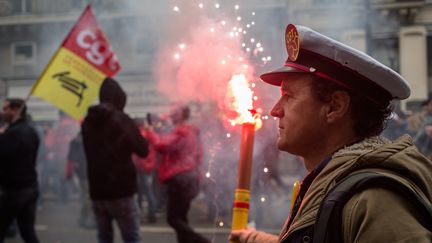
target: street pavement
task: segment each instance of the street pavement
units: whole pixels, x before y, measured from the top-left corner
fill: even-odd
[[[45,199],[43,204],[38,207],[36,227],[36,230],[41,243],[92,243],[97,242],[96,237],[96,230],[92,229],[85,229],[78,226],[78,219],[80,206],[78,197],[73,197],[66,203],[59,202],[56,198],[51,198]],[[214,243],[226,243],[230,229],[229,223],[222,224],[209,222],[206,218],[206,207],[204,201],[198,199],[193,203],[189,217],[192,227],[198,232],[204,235]],[[175,233],[166,223],[164,213],[159,214],[157,223],[153,224],[143,223],[141,227],[141,235],[143,243],[176,243]],[[19,243],[23,242],[18,234],[16,237],[6,239],[4,243]],[[264,230],[277,234],[280,226],[273,226]],[[115,242],[122,242],[117,228],[115,226]],[[271,215],[270,219],[275,219]]]

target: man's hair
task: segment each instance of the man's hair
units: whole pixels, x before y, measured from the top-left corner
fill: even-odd
[[[350,96],[350,111],[354,124],[354,130],[356,135],[360,138],[365,138],[378,135],[385,129],[388,118],[392,112],[392,108],[390,104],[390,100],[382,107],[367,98],[363,95],[357,94],[339,85],[315,76],[313,76],[316,80],[313,81],[311,86],[312,90],[320,101],[325,102],[330,101],[330,95],[336,91],[346,91]]]
[[[17,98],[6,98],[6,100],[9,104],[9,106],[13,109],[20,109],[21,105],[22,106],[20,116],[21,118],[25,118],[26,117],[26,113],[27,109],[26,105],[23,99]]]

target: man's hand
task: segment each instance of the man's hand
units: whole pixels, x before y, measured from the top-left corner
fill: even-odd
[[[229,236],[229,240],[234,242],[241,243],[247,243],[247,241],[251,233],[255,231],[255,229],[251,228],[247,229],[239,230],[233,230]]]

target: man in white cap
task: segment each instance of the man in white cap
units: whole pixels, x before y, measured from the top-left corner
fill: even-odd
[[[263,81],[281,87],[281,96],[271,111],[272,116],[279,118],[279,137],[277,144],[279,149],[302,157],[308,173],[302,182],[289,216],[279,236],[269,234],[251,229],[233,231],[230,236],[231,241],[245,243],[272,242],[432,242],[430,206],[432,199],[432,163],[418,152],[409,136],[403,136],[392,142],[379,137],[391,112],[390,101],[396,99],[406,99],[410,94],[409,84],[397,73],[365,54],[305,27],[291,24],[287,26],[285,37],[288,57],[284,67],[260,76]],[[342,182],[352,175],[366,175],[359,172],[367,172],[377,179],[346,197],[338,218],[324,224],[325,231],[321,222],[324,214],[330,217],[334,216],[324,203],[332,199],[330,192],[335,189],[335,185]],[[341,199],[335,196],[333,202]]]

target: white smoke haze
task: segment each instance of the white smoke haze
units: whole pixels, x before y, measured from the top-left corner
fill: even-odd
[[[264,110],[263,115],[269,115],[270,109],[279,96],[279,88],[265,84],[259,80],[259,74],[282,66],[286,58],[284,39],[285,25],[291,22],[298,24],[315,24],[318,30],[340,40],[342,30],[354,22],[359,29],[364,27],[362,16],[365,16],[364,1],[324,1],[313,8],[296,8],[296,2],[304,6],[304,0],[292,1],[215,1],[210,0],[196,1],[167,1],[132,0],[128,1],[110,1],[111,6],[116,6],[118,18],[110,16],[109,4],[94,4],[94,10],[96,17],[118,57],[122,66],[120,73],[115,77],[123,86],[127,85],[126,79],[138,82],[147,88],[146,92],[137,91],[129,96],[128,106],[136,105],[148,94],[160,98],[142,108],[142,113],[146,113],[153,103],[156,108],[151,111],[160,115],[165,112],[170,103],[177,102],[191,103],[193,122],[200,127],[205,154],[205,159],[202,167],[204,192],[194,203],[202,203],[208,200],[217,205],[217,217],[225,221],[225,228],[229,227],[233,193],[236,182],[240,143],[240,126],[232,127],[226,126],[224,101],[227,90],[227,84],[233,74],[244,73],[250,82],[256,85],[253,89],[258,99],[253,105]],[[263,127],[256,132],[254,151],[254,168],[252,180],[252,192],[254,200],[251,210],[251,217],[256,223],[258,228],[271,228],[275,233],[281,227],[288,213],[292,181],[303,177],[305,173],[302,163],[295,157],[286,153],[270,150],[276,148],[277,132],[277,122],[271,117],[263,121]],[[42,41],[37,73],[41,71],[67,34],[82,10],[77,8],[70,20],[57,24],[41,25],[34,34]],[[386,17],[378,11],[371,11],[381,27],[387,24],[394,26],[396,19]],[[268,176],[275,171],[279,173],[284,186],[279,185]],[[257,46],[258,41],[262,46],[264,51],[260,52]],[[274,161],[279,161],[279,167],[274,167]],[[134,91],[135,85],[127,89]],[[371,26],[373,33],[377,26]],[[375,53],[385,53],[383,49]],[[270,172],[263,172],[267,168]]]

